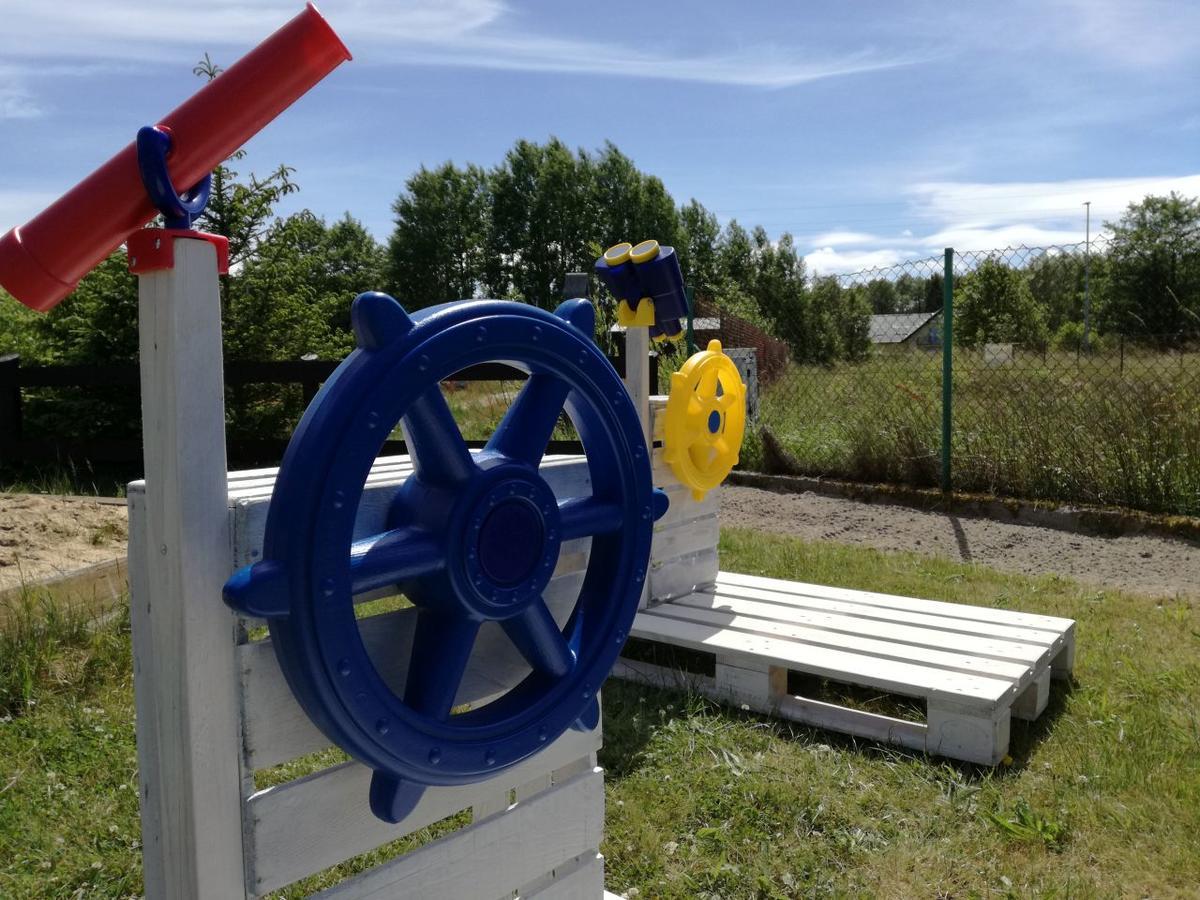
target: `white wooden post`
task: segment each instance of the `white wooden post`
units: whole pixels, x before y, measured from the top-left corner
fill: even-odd
[[[653,448],[650,424],[650,410],[649,397],[658,387],[650,385],[649,349],[650,341],[648,327],[630,327],[625,329],[625,385],[637,411],[648,453],[653,459]],[[650,579],[648,571],[639,605],[640,610],[648,605],[650,594],[649,589]]]
[[[234,652],[235,617],[221,600],[221,588],[232,566],[228,526],[220,306],[215,248],[204,240],[163,237],[174,242],[174,268],[139,275],[139,319],[145,482],[143,527],[130,537],[132,620],[136,653],[137,739],[140,773],[146,897],[152,898],[232,898],[245,896],[241,807],[239,709]]]

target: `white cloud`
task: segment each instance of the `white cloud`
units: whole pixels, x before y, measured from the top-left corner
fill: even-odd
[[[1091,201],[1093,227],[1104,220],[1118,219],[1129,203],[1138,201],[1148,194],[1165,194],[1174,191],[1191,196],[1200,195],[1200,174],[1194,175],[1134,178],[1082,179],[1053,182],[1019,182],[997,183],[965,182],[935,182],[915,184],[907,190],[916,215],[929,220],[958,223],[964,226],[988,228],[1026,223],[1055,223],[1064,227],[1070,222],[1081,239],[1084,225],[1084,202]]]
[[[817,274],[840,274],[894,265],[911,256],[911,253],[895,248],[855,251],[840,251],[830,246],[825,246],[817,249],[805,256],[805,260],[810,272]]]
[[[15,67],[0,64],[0,120],[37,118],[43,115],[43,110],[35,101],[29,92],[26,84],[20,73]]]
[[[829,248],[840,246],[875,243],[879,240],[878,236],[863,232],[847,230],[834,230],[817,235],[811,239],[813,245]]]
[[[1175,177],[1162,177],[1064,180],[1056,182],[932,182],[915,184],[906,189],[910,205],[909,215],[928,224],[917,233],[907,228],[898,236],[839,230],[817,235],[807,242],[813,249],[805,257],[811,271],[830,275],[889,266],[901,261],[940,255],[944,248],[953,247],[960,251],[981,251],[1011,247],[1035,247],[1081,243],[1085,238],[1085,201],[1091,200],[1091,235],[1094,240],[1104,235],[1104,222],[1118,220],[1130,203],[1139,201],[1148,194],[1164,195],[1173,191],[1188,196],[1200,196],[1200,174]]]
[[[624,40],[620,43],[561,38],[522,25],[525,20],[500,0],[452,0],[433,4],[411,0],[330,0],[323,11],[353,52],[372,62],[652,78],[780,89],[826,78],[893,68],[920,61],[912,51],[888,56],[867,48],[839,54],[818,54],[797,47],[753,46],[717,54],[689,54],[663,46],[648,52]],[[0,35],[0,53],[25,59],[42,57],[174,61],[182,48],[225,46],[249,47],[296,13],[292,0],[271,0],[251,5],[243,0],[217,0],[202,4],[153,3],[148,0],[122,0],[101,4],[88,0],[66,0],[49,6],[41,0],[10,0],[5,9],[5,29]]]

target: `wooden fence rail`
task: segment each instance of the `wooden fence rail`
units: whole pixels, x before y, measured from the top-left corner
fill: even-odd
[[[52,436],[26,437],[23,427],[23,391],[28,388],[74,388],[82,390],[109,387],[129,388],[135,398],[140,391],[139,369],[136,364],[42,366],[24,365],[18,355],[0,355],[0,464],[70,459],[112,464],[136,464],[141,462],[142,450],[140,439],[90,435],[85,439]],[[266,384],[285,385],[300,384],[306,405],[337,366],[339,362],[323,360],[290,361],[227,361],[224,365],[225,387]],[[249,463],[278,462],[288,442],[281,438],[245,439],[229,438],[227,451],[230,462]],[[455,373],[453,381],[481,381],[524,380],[525,373],[499,363],[487,363]],[[581,453],[581,443],[577,441],[552,441],[548,449],[552,453]],[[406,453],[404,441],[387,440],[382,452],[389,454]],[[624,375],[624,350],[610,360],[620,374]],[[651,384],[656,384],[656,358],[651,358]],[[469,446],[482,446],[483,441],[467,441]]]

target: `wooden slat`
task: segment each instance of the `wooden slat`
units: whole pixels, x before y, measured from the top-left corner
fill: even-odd
[[[238,652],[243,698],[243,744],[250,771],[267,768],[331,746],[329,741],[310,720],[296,701],[277,663],[270,639],[240,645]],[[459,704],[481,705],[513,686],[531,670],[496,623],[484,624],[455,702]],[[360,620],[359,628],[364,644],[382,678],[395,693],[402,695],[417,610],[409,608]],[[545,594],[546,601],[560,625],[565,624],[582,584],[582,572],[553,580]]]
[[[401,896],[415,900],[491,900],[515,890],[590,850],[594,858],[603,835],[603,771],[594,769],[511,807],[502,815],[469,826],[315,896],[329,900],[379,900]]]
[[[230,570],[219,296],[214,247],[205,241],[174,238],[174,268],[139,277],[139,330],[145,470],[150,487],[132,507],[131,538],[141,545],[130,553],[139,570],[132,578],[131,622],[138,654],[134,666],[145,888],[149,897],[195,898],[244,896],[242,829],[238,828],[242,793],[238,717],[239,702],[234,650],[236,619],[220,600],[221,587]]]
[[[711,515],[667,527],[654,533],[652,563],[665,561],[675,557],[699,552],[717,546],[719,539],[719,522],[716,515]]]
[[[1061,641],[1061,632],[1041,630],[949,616],[915,612],[878,605],[863,605],[850,600],[827,599],[813,594],[785,593],[772,589],[745,587],[723,581],[723,572],[715,589],[719,597],[750,599],[774,604],[780,608],[782,618],[805,610],[843,614],[865,621],[875,621],[929,628],[949,634],[971,634],[1045,646],[1052,646]]]
[[[524,900],[592,900],[597,897],[606,900],[625,900],[623,898],[603,890],[604,874],[604,857],[597,852],[575,860],[571,866],[557,869],[552,880],[520,892],[519,896]]]
[[[657,601],[689,594],[696,590],[709,588],[718,576],[719,558],[717,547],[713,546],[697,552],[679,556],[666,560],[658,560],[651,569],[649,586],[652,598]]]
[[[670,605],[725,611],[766,620],[798,625],[851,635],[860,635],[918,646],[1022,663],[1033,666],[1044,665],[1050,659],[1051,649],[1043,645],[946,632],[939,630],[859,618],[849,615],[799,609],[703,591],[671,600]]]
[[[803,583],[723,571],[719,580],[720,585],[756,588],[770,590],[780,594],[813,597],[850,602],[868,606],[945,616],[951,618],[993,623],[1050,632],[1061,632],[1073,626],[1075,622],[1070,619],[964,604],[951,603]]]
[[[1009,679],[1016,685],[1032,672],[1027,664],[935,649],[894,641],[869,638],[742,615],[727,611],[698,608],[681,604],[667,603],[652,608],[653,614],[741,632],[791,640],[801,643],[868,654],[883,659],[912,662],[957,672]]]
[[[269,475],[255,481],[251,488],[239,487],[231,489],[233,529],[234,562],[237,567],[257,561],[262,556],[262,544],[275,470],[268,470]],[[387,518],[396,489],[412,471],[408,457],[390,457],[378,460],[365,485],[356,516],[353,539],[357,540],[385,530],[388,526]],[[547,484],[559,499],[591,495],[590,473],[582,457],[547,457],[540,471]],[[564,546],[563,552],[591,544],[589,538],[579,543],[572,542]]]
[[[899,694],[940,697],[950,701],[990,709],[1011,698],[1015,692],[1011,681],[961,674],[914,664],[880,659],[850,652],[797,644],[787,641],[725,630],[657,615],[651,610],[637,615],[632,633],[634,637],[666,642],[709,652],[720,651],[730,655],[735,661],[739,658],[792,668],[822,677],[853,682]]]
[[[485,781],[470,785],[428,789],[408,817],[393,826],[373,816],[367,803],[371,770],[353,761],[305,778],[259,792],[247,800],[246,821],[251,825],[255,861],[250,877],[256,895],[269,892],[438,821],[469,807],[477,796],[526,782],[540,773],[553,770],[596,751],[602,741],[600,728],[590,732],[568,731],[543,752]]]

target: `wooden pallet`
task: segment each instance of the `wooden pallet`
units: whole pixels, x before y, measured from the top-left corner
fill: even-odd
[[[1069,619],[834,588],[725,572],[719,572],[714,586],[654,604],[637,616],[632,637],[714,654],[714,675],[695,675],[623,658],[614,675],[660,685],[686,685],[714,698],[825,728],[971,762],[995,766],[1007,756],[1011,716],[1032,721],[1047,707],[1051,677],[1067,677],[1073,668],[1075,622]],[[786,680],[789,671],[924,700],[927,712],[926,722],[909,721],[789,694]]]

